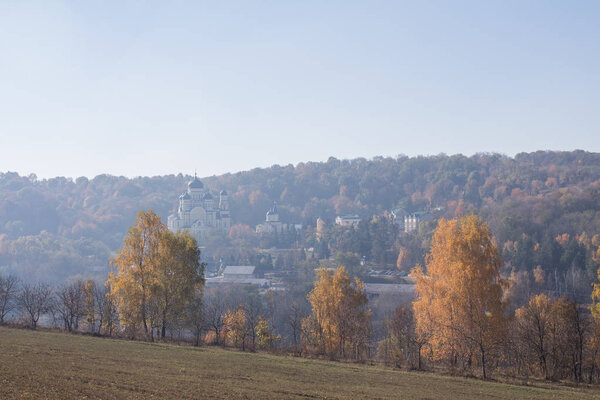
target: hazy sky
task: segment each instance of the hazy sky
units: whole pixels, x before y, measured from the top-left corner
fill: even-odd
[[[497,152],[509,154],[540,149],[600,151],[600,1],[360,1],[213,1],[209,2],[131,1],[0,1],[0,171],[16,171],[23,174],[36,173],[39,177],[95,175],[103,173],[130,176],[194,172],[203,176],[278,164],[378,155]]]

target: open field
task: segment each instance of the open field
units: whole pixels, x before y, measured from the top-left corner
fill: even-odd
[[[241,398],[254,399],[277,398],[329,398],[476,399],[600,399],[600,391],[557,386],[539,387],[512,385],[423,373],[399,371],[380,367],[366,366],[224,350],[217,348],[197,348],[109,339],[67,334],[0,328],[0,398],[39,398],[62,399],[97,398],[105,399],[128,398]]]

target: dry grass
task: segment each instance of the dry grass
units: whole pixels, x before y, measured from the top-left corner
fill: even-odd
[[[59,333],[0,328],[0,398],[96,399],[149,398],[211,398],[224,399],[235,398],[258,399],[281,398],[337,398],[468,399],[600,399],[600,391],[557,386],[539,387],[512,385],[424,373],[398,371],[384,368],[224,350],[217,348],[198,348],[117,340]]]

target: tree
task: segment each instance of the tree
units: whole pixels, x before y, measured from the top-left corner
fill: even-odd
[[[53,298],[52,294],[52,290],[50,286],[42,283],[35,284],[37,285],[23,284],[18,299],[18,306],[21,311],[25,315],[29,322],[29,327],[36,330],[39,319],[42,315],[47,313],[51,310]]]
[[[81,281],[76,281],[69,284],[64,285],[58,288],[56,292],[56,306],[55,308],[59,315],[59,316],[63,323],[64,329],[70,332],[79,328],[79,318],[85,314],[84,300],[84,283]]]
[[[600,320],[600,267],[597,271],[597,276],[598,282],[593,282],[593,291],[591,296],[593,303],[591,309],[592,313],[594,317]],[[600,246],[597,251],[597,256],[600,260]]]
[[[551,352],[554,363],[554,378],[561,378],[570,376],[576,382],[581,382],[583,378],[582,372],[583,366],[583,357],[585,342],[585,338],[588,328],[588,322],[575,302],[563,296],[555,301],[552,305],[552,347]]]
[[[93,294],[96,317],[97,327],[96,333],[101,334],[103,329],[111,335],[114,322],[114,305],[108,295],[108,288],[104,285],[98,285],[93,282]],[[88,308],[89,306],[89,299],[88,301]]]
[[[113,259],[113,265],[117,268],[110,273],[107,285],[110,289],[109,296],[115,303],[122,324],[128,327],[132,336],[141,323],[146,334],[153,340],[155,328],[162,339],[165,337],[168,326],[176,324],[180,326],[185,323],[188,307],[202,292],[204,281],[204,264],[199,263],[200,251],[194,238],[187,232],[172,233],[168,231],[157,215],[150,211],[139,213],[135,225],[131,228],[117,257]]]
[[[205,317],[203,307],[203,298],[201,290],[197,290],[191,301],[187,305],[185,311],[186,321],[187,325],[191,328],[194,338],[194,346],[199,346],[201,342],[201,335],[205,325]]]
[[[208,288],[204,297],[204,313],[205,319],[208,329],[213,330],[215,335],[215,344],[220,344],[221,336],[223,329],[223,323],[224,325],[223,317],[227,310],[221,291],[217,288]]]
[[[520,347],[525,354],[525,358],[531,366],[536,365],[546,379],[558,379],[570,376],[576,382],[582,381],[583,377],[584,348],[586,344],[586,335],[589,324],[576,303],[564,297],[556,299],[541,294],[532,298],[527,306],[523,306],[516,311],[516,327],[520,343]]]
[[[244,302],[243,308],[245,315],[246,326],[247,336],[249,340],[250,349],[254,351],[256,346],[257,334],[255,327],[258,325],[261,314],[263,307],[263,305],[259,294],[257,293],[250,292]]]
[[[286,316],[286,322],[289,327],[291,331],[293,348],[294,348],[294,353],[300,354],[301,350],[300,344],[302,331],[302,321],[306,314],[305,311],[305,307],[303,307],[303,303],[299,301],[292,301],[289,306]]]
[[[421,359],[421,349],[423,344],[418,339],[415,333],[415,324],[413,311],[411,305],[404,305],[396,308],[390,317],[386,319],[385,324],[386,336],[378,345],[378,356],[388,362],[392,361],[396,367],[400,367],[404,364],[409,364],[413,366],[415,362],[418,369],[422,368]]]
[[[280,340],[281,336],[274,333],[274,330],[270,322],[261,315],[258,317],[258,321],[254,329],[256,332],[258,343],[259,348],[266,349],[271,349],[276,341]]]
[[[159,216],[151,210],[147,212],[142,211],[138,214],[135,224],[131,227],[117,256],[110,261],[115,269],[110,273],[107,283],[111,289],[110,294],[118,310],[121,323],[129,328],[131,335],[135,337],[135,332],[141,322],[146,336],[149,332],[149,304],[148,299],[153,281],[152,272],[158,261],[159,242],[166,227],[160,220]]]
[[[95,329],[97,321],[98,315],[98,308],[96,304],[97,299],[96,292],[97,290],[95,282],[92,280],[87,280],[82,285],[83,308],[83,312],[88,328],[89,332],[95,333]],[[100,319],[100,326],[102,325],[102,321]]]
[[[433,236],[431,249],[426,258],[426,272],[419,266],[413,269],[412,274],[416,279],[416,299],[413,304],[418,335],[430,335],[429,340],[435,359],[448,359],[453,367],[461,360],[464,368],[471,367],[474,361],[479,363],[483,378],[487,378],[487,366],[498,350],[506,329],[505,304],[502,300],[502,283],[499,274],[502,260],[489,228],[479,217],[471,215],[457,220],[441,220]]]
[[[515,314],[516,318],[516,328],[520,339],[526,352],[532,356],[530,358],[535,359],[539,367],[545,378],[549,378],[548,368],[548,364],[550,340],[551,304],[551,299],[543,293],[530,299],[529,304],[518,309]]]
[[[200,252],[195,240],[187,231],[174,233],[167,231],[163,231],[159,245],[158,259],[152,273],[151,296],[156,307],[161,334],[161,338],[165,337],[167,325],[171,321],[178,321],[182,322],[185,318],[186,307],[197,297],[202,295],[202,290],[204,282],[204,264],[200,264]]]
[[[370,322],[371,312],[367,308],[367,299],[364,290],[364,283],[357,278],[351,280],[345,268],[341,266],[332,274],[329,270],[322,268],[317,271],[314,289],[309,293],[308,298],[312,308],[312,314],[303,321],[304,330],[309,337],[309,342],[315,343],[320,352],[327,354],[332,358],[338,356],[345,358],[349,352],[357,360],[368,347],[368,341],[370,333]]]
[[[236,310],[228,310],[223,317],[223,330],[226,332],[225,337],[234,347],[241,347],[244,352],[246,341],[247,335],[246,314],[243,308],[240,307]]]
[[[6,277],[2,277],[0,274],[0,325],[4,324],[6,316],[15,308],[17,304],[18,286],[19,281],[17,277],[13,275],[9,275]]]

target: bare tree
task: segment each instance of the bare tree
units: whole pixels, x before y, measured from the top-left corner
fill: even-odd
[[[63,285],[56,290],[56,305],[55,309],[63,323],[64,329],[70,332],[78,329],[80,316],[84,315],[84,300],[83,291],[84,285],[82,281],[77,281],[70,284]]]
[[[248,297],[243,306],[245,312],[246,320],[246,329],[248,337],[250,341],[252,351],[254,351],[256,347],[256,330],[255,328],[258,323],[261,312],[263,307],[260,295],[257,293],[251,293]]]
[[[290,328],[293,347],[296,354],[301,355],[301,345],[300,343],[302,331],[302,321],[308,313],[303,303],[296,301],[292,301],[289,307],[289,311],[287,315],[287,323]]]
[[[94,285],[93,289],[93,293],[97,323],[98,329],[92,333],[96,333],[100,334],[102,328],[107,322],[107,317],[110,313],[108,309],[109,305],[108,306],[109,300],[107,296],[108,289],[103,285]]]
[[[104,327],[104,334],[107,335],[112,336],[114,329],[118,328],[119,324],[119,317],[117,312],[116,307],[112,299],[108,296],[104,296],[105,301],[102,313],[102,324],[99,328],[99,332],[102,327]]]
[[[204,298],[204,314],[208,330],[214,330],[215,334],[215,344],[220,344],[220,336],[223,325],[223,316],[227,309],[227,306],[223,297],[223,293],[216,288],[211,288],[206,290]]]
[[[0,276],[0,325],[5,323],[4,318],[16,307],[16,303],[18,292],[18,283],[19,281],[17,277],[12,275],[8,275],[10,276],[4,277]]]
[[[187,324],[191,329],[194,336],[194,346],[199,346],[201,343],[201,335],[205,325],[204,317],[202,295],[201,291],[197,290],[196,294],[187,306],[186,309],[186,320]]]
[[[35,285],[26,284],[22,285],[21,291],[18,300],[18,307],[29,321],[29,326],[35,330],[41,315],[48,313],[52,307],[53,295],[52,288],[48,285],[43,283],[39,283]]]

